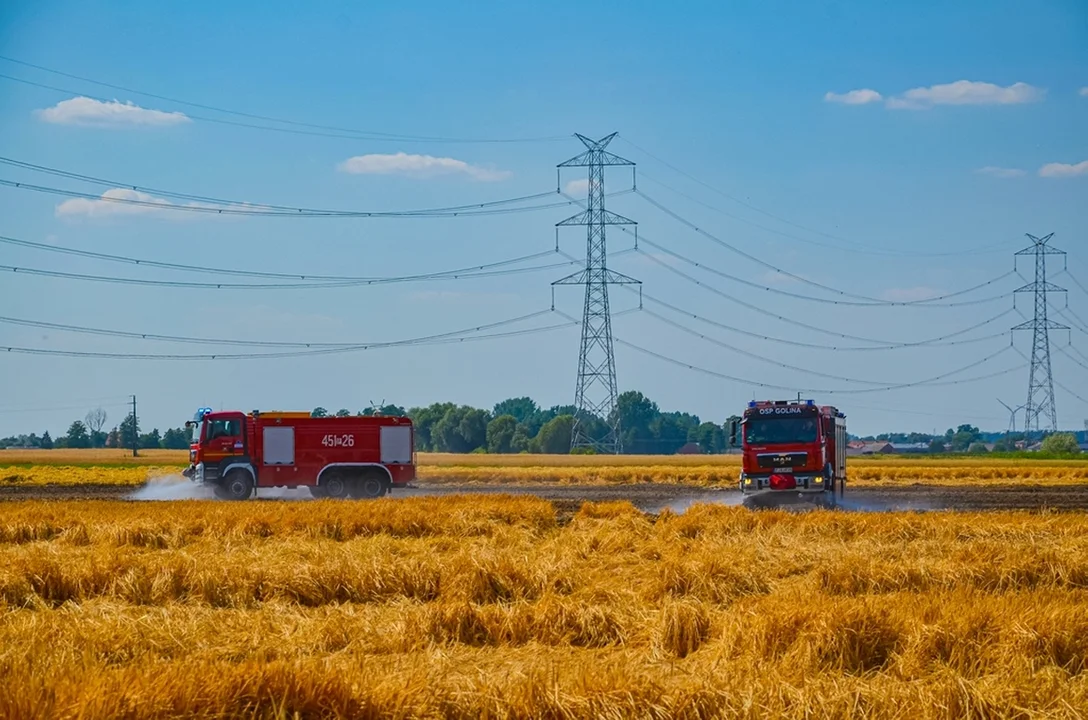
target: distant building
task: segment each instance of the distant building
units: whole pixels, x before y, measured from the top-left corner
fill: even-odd
[[[847,456],[860,456],[882,454],[891,454],[896,452],[892,443],[880,441],[874,442],[853,442],[848,444],[847,451]]]
[[[897,454],[905,454],[928,453],[930,449],[929,443],[892,443],[893,452]]]
[[[677,450],[677,455],[695,455],[702,454],[701,446],[696,442],[689,442]]]

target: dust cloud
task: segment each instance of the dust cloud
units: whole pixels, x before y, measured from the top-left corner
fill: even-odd
[[[180,475],[151,478],[147,484],[130,495],[127,499],[139,501],[205,500],[216,499],[213,490],[209,487],[195,483]]]

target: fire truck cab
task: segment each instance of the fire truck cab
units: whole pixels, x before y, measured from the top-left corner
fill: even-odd
[[[415,460],[413,426],[410,418],[381,416],[313,417],[303,412],[262,412],[214,411],[202,407],[186,425],[191,430],[190,467],[183,473],[195,482],[213,486],[217,498],[242,500],[248,498],[259,488],[283,487],[290,488],[307,487],[314,497],[343,498],[378,498],[393,488],[406,486],[415,476]]]
[[[836,505],[836,482],[840,497],[845,489],[847,439],[845,415],[832,406],[817,406],[813,400],[750,402],[740,422],[732,422],[730,430],[731,445],[736,446],[739,431],[743,453],[740,489],[748,503],[754,505],[773,505],[793,501],[807,501],[830,506]]]

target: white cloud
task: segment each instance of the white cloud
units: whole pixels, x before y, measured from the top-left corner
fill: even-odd
[[[999,178],[1011,178],[1025,175],[1025,170],[1014,168],[1008,168],[992,166],[985,166],[974,171],[978,174],[981,174]]]
[[[158,213],[173,206],[169,201],[138,191],[122,188],[116,188],[105,191],[99,199],[75,198],[64,201],[56,207],[55,212],[58,217],[84,216],[89,217],[103,217],[137,215]],[[137,205],[127,201],[135,201],[143,204]]]
[[[841,94],[831,92],[827,92],[824,97],[824,101],[849,105],[862,105],[881,101],[883,99],[881,94],[875,90],[867,89],[857,89]]]
[[[116,100],[105,102],[81,96],[59,102],[56,106],[36,111],[37,116],[45,122],[56,124],[101,127],[162,126],[176,125],[191,122],[190,118],[181,112],[167,112],[143,108],[130,102],[124,103]]]
[[[512,173],[470,164],[464,161],[452,158],[399,152],[394,154],[373,154],[351,157],[338,166],[341,171],[354,174],[393,175],[422,178],[446,175],[464,175],[479,181],[500,181],[511,177]]]
[[[1088,97],[1088,87],[1084,87],[1079,90],[1079,95],[1080,95],[1084,97]]]
[[[1079,176],[1080,175],[1088,175],[1088,160],[1073,164],[1051,163],[1042,166],[1037,173],[1041,177],[1058,178]]]
[[[1045,96],[1046,91],[1019,81],[1005,88],[991,83],[961,80],[955,82],[911,89],[899,96],[888,98],[886,105],[889,109],[928,109],[937,105],[1005,105],[1029,103],[1041,101]]]
[[[175,211],[186,208],[205,208],[223,210],[261,211],[268,209],[260,205],[244,204],[217,205],[195,202],[180,204],[139,191],[126,188],[113,188],[105,192],[98,198],[73,198],[60,203],[55,209],[56,216],[69,218],[76,217],[99,218],[148,215],[163,216],[178,220],[196,216],[223,218],[237,216],[233,214],[181,212]]]
[[[890,302],[912,302],[941,296],[943,291],[931,287],[923,286],[906,288],[889,288],[882,293],[881,298]]]
[[[590,185],[588,178],[570,180],[565,186],[564,190],[568,195],[583,196],[587,196]]]

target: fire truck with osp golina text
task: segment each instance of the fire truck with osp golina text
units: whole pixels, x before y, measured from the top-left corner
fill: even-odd
[[[746,408],[740,421],[732,423],[730,429],[731,445],[736,446],[739,431],[743,455],[740,488],[748,505],[772,505],[794,501],[807,501],[822,505],[832,506],[836,504],[836,489],[840,497],[845,489],[847,436],[845,415],[834,407],[816,405],[813,400],[797,401],[752,401]]]

